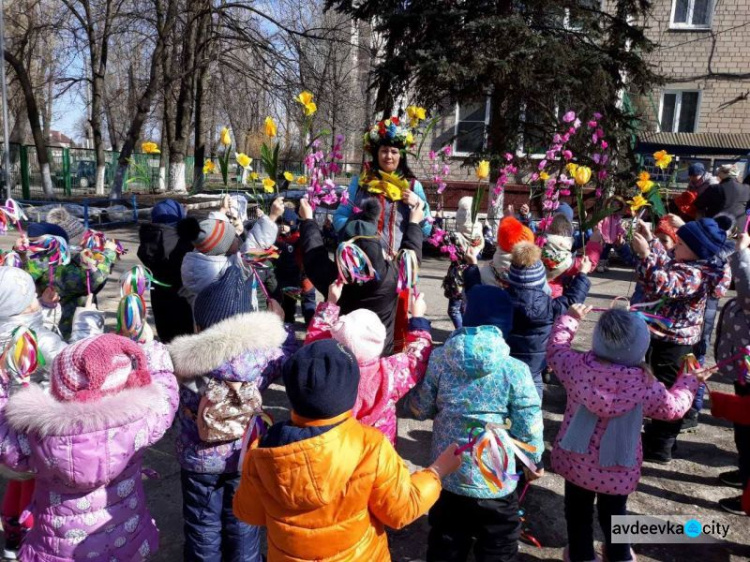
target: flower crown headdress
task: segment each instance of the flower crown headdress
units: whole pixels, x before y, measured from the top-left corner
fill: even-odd
[[[381,120],[370,128],[364,135],[364,150],[369,151],[374,147],[385,143],[394,146],[407,149],[413,146],[415,142],[411,128],[401,122],[398,117],[394,116],[387,119]]]

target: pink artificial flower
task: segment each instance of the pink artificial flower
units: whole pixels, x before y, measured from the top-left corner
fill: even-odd
[[[316,149],[317,149],[320,147],[321,141],[319,138],[313,141],[311,146]]]
[[[551,178],[546,181],[546,184],[545,184],[548,189],[553,189],[556,187],[557,181],[556,179],[552,178]]]
[[[602,114],[598,112],[595,112],[593,115],[594,119],[598,120],[602,118]]]
[[[539,174],[535,172],[535,173],[532,174],[530,178],[530,181],[537,181],[539,178]]]
[[[335,143],[340,145],[341,144],[343,143],[345,139],[345,135],[341,134],[337,134],[335,137]]]
[[[574,111],[570,110],[571,111],[566,112],[563,117],[563,121],[566,123],[570,123],[574,121],[576,119],[576,115]]]
[[[580,119],[576,119],[573,124],[573,127],[576,129],[580,128],[581,124],[581,123]]]
[[[601,165],[606,165],[609,159],[608,155],[604,154],[603,153],[601,160]]]
[[[509,162],[513,160],[513,155],[510,153],[505,153],[504,158]]]
[[[452,154],[452,147],[449,145],[445,145],[442,150],[446,157],[450,157]]]
[[[600,198],[602,196],[602,192],[601,188],[597,188],[595,192],[595,196],[598,198]]]
[[[561,138],[564,144],[565,143],[569,142],[570,137],[570,133],[565,133]]]
[[[538,170],[541,171],[545,168],[547,164],[547,160],[545,159],[544,159],[540,161],[538,165]]]
[[[559,133],[555,133],[553,137],[553,143],[555,144],[559,144],[563,142],[561,135]]]
[[[547,239],[543,236],[538,236],[535,241],[536,245],[540,247],[540,248],[545,246]],[[540,228],[541,226],[541,220],[540,222]]]
[[[556,156],[556,151],[552,150],[548,150],[546,153],[546,156],[547,160],[554,160]]]
[[[343,153],[338,150],[334,152],[332,157],[336,160],[340,160],[343,159]]]
[[[599,180],[600,181],[601,181],[605,180],[608,176],[608,171],[603,169],[599,171],[597,176]]]
[[[434,150],[430,150],[428,154],[428,157],[430,161],[434,161],[437,157],[436,153]]]
[[[596,120],[592,120],[587,123],[588,128],[595,128],[599,125],[598,124]]]
[[[602,138],[606,135],[605,134],[602,128],[598,128],[596,132],[599,137]]]
[[[444,182],[438,182],[437,192],[438,194],[442,194],[445,190],[447,188],[447,184]]]
[[[340,201],[340,205],[347,205],[349,202],[349,193],[348,189],[344,190],[341,196]]]
[[[450,166],[447,164],[445,164],[442,169],[441,174],[444,176],[448,176],[450,173]]]
[[[560,189],[559,194],[561,196],[569,196],[570,194],[570,190],[568,189]]]
[[[564,159],[567,161],[571,160],[573,157],[573,155],[572,151],[568,150],[564,150],[562,153]]]
[[[608,144],[605,140],[602,140],[601,144],[601,148],[603,149],[607,149],[609,145]]]
[[[337,195],[336,195],[335,191],[330,191],[323,197],[322,202],[328,205],[331,205],[335,203],[338,199]]]
[[[592,144],[596,145],[599,139],[599,138],[597,134],[598,133],[594,133],[591,138],[592,142]]]
[[[570,136],[574,135],[576,132],[576,128],[574,127],[570,127],[567,134]]]
[[[601,162],[601,154],[597,153],[596,153],[592,155],[592,159],[596,164],[600,164]]]

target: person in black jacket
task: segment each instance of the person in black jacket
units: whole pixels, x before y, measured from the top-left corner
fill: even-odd
[[[702,217],[712,218],[720,213],[725,213],[731,216],[740,224],[744,216],[750,200],[750,185],[738,183],[739,169],[734,163],[720,166],[717,176],[721,182],[717,185],[712,185],[701,194],[692,205]]]
[[[340,234],[343,241],[359,236],[363,237],[355,242],[367,255],[378,274],[378,279],[361,284],[346,284],[338,304],[343,315],[360,308],[368,309],[376,313],[386,327],[387,335],[383,356],[392,354],[394,343],[394,333],[398,295],[397,291],[398,263],[386,259],[385,246],[377,234],[377,221],[381,211],[380,203],[373,197],[361,202],[362,211],[350,218]],[[306,199],[300,201],[300,230],[305,272],[317,290],[327,296],[328,287],[340,276],[336,264],[330,258],[324,244],[322,232],[313,217],[313,211]],[[413,250],[421,264],[423,236],[420,224],[424,217],[424,203],[420,200],[410,211],[409,221],[399,248]]]
[[[155,204],[151,213],[152,222],[141,225],[139,231],[140,243],[137,254],[142,263],[151,270],[156,280],[169,286],[151,285],[151,303],[156,327],[159,339],[166,344],[177,336],[194,332],[193,319],[190,305],[187,300],[177,294],[182,286],[181,267],[184,255],[194,249],[189,241],[179,238],[176,227],[178,222],[186,217],[183,207],[175,200],[167,199]]]

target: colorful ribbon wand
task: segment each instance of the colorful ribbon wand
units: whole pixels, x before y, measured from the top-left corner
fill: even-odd
[[[8,229],[8,223],[12,224],[18,229],[19,233],[23,234],[23,230],[21,220],[28,220],[20,205],[14,200],[10,198],[6,200],[5,205],[0,206],[0,234],[5,234]]]
[[[615,303],[619,301],[628,302],[622,309],[634,313],[641,317],[646,322],[662,329],[670,329],[673,325],[673,321],[667,317],[653,313],[643,311],[642,308],[656,307],[657,311],[664,304],[663,300],[630,305],[626,298],[622,297],[616,297],[612,302],[609,308],[597,307],[591,308],[592,312],[605,312],[614,308]]]
[[[418,297],[417,285],[419,277],[419,264],[415,251],[406,249],[399,252],[397,258],[398,268],[397,293],[401,293],[404,290],[414,291],[414,296]]]
[[[51,235],[43,235],[27,245],[19,248],[19,250],[28,252],[30,259],[37,261],[47,261],[49,272],[49,285],[51,288],[54,284],[54,267],[61,265],[67,265],[70,261],[70,256],[67,243],[63,238]]]
[[[268,269],[272,266],[265,262],[269,260],[276,259],[279,257],[278,249],[274,246],[264,249],[252,248],[245,252],[241,253],[241,261],[251,272],[258,285],[261,289],[267,301],[271,300],[270,295],[257,270],[260,269]]]
[[[378,274],[366,253],[358,246],[353,242],[359,238],[367,238],[365,237],[356,237],[341,243],[337,247],[335,259],[339,274],[339,278],[346,284],[354,283],[360,284],[379,279]]]
[[[17,252],[11,250],[11,251],[4,252],[0,251],[0,265],[4,266],[22,268],[23,262],[20,256]]]
[[[29,328],[22,325],[13,330],[11,337],[0,359],[3,378],[7,381],[11,378],[15,382],[25,386],[29,384],[31,375],[39,367],[45,366],[45,360],[38,346],[38,342],[35,332]]]
[[[137,293],[130,293],[123,296],[118,306],[116,330],[118,334],[129,338],[134,341],[139,341],[143,332],[145,327],[146,309],[146,305],[141,295]]]
[[[120,279],[121,293],[121,297],[133,293],[137,294],[143,297],[147,291],[151,291],[152,283],[163,287],[170,287],[170,285],[156,280],[151,271],[143,265],[136,265],[121,275]]]

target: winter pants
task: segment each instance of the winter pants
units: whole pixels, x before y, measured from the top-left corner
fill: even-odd
[[[564,502],[568,540],[568,550],[570,562],[590,561],[595,559],[593,527],[593,514],[595,500],[599,523],[605,538],[605,553],[609,562],[622,562],[632,560],[629,544],[611,544],[611,517],[617,515],[626,515],[627,495],[613,495],[593,492],[566,481]]]
[[[738,452],[738,467],[742,481],[746,484],[750,478],[750,425],[738,424],[734,423],[734,434],[735,442]],[[735,382],[735,393],[739,396],[745,396],[750,394],[750,386],[746,385],[741,385]]]
[[[205,474],[190,472],[183,469],[181,473],[185,543],[183,560],[187,562],[261,562],[259,528],[240,522],[233,513],[232,503],[234,494],[239,484],[240,477],[239,473],[220,474]]]
[[[656,378],[668,388],[672,386],[676,380],[681,364],[681,360],[683,356],[692,352],[692,346],[652,339],[646,358],[652,369]],[[666,458],[671,458],[671,453],[682,425],[682,419],[670,422],[653,419],[646,429],[643,435],[643,448]]]
[[[19,522],[22,513],[30,507],[35,485],[35,479],[29,479],[27,480],[9,480],[6,487],[2,502],[1,512],[3,528],[7,548],[11,546],[15,547],[20,544],[25,532],[32,528],[34,520],[33,515],[29,514],[23,523]]]
[[[428,520],[431,528],[428,537],[427,562],[466,562],[473,545],[474,559],[478,562],[507,562],[516,560],[518,552],[518,541],[521,529],[516,491],[504,498],[488,499],[481,499],[462,496],[443,490],[438,500],[429,513]]]
[[[462,328],[463,322],[462,318],[464,310],[464,299],[461,297],[457,298],[453,298],[449,299],[448,304],[448,315],[454,326],[454,329],[458,330]]]
[[[707,301],[704,316],[704,322],[701,340],[694,346],[694,352],[701,365],[705,364],[705,359],[710,347],[717,315],[719,303],[719,299],[710,296]],[[691,410],[698,412],[702,411],[705,392],[705,385],[700,385],[695,397]]]

